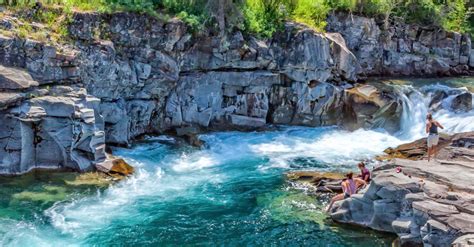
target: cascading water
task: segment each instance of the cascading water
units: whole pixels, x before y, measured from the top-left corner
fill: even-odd
[[[388,246],[394,237],[358,228],[350,228],[332,224],[321,210],[326,199],[317,198],[297,191],[285,183],[282,175],[285,171],[307,169],[322,171],[342,171],[353,169],[358,161],[371,158],[390,146],[394,146],[426,135],[424,131],[425,115],[434,106],[433,99],[440,99],[433,116],[446,127],[444,131],[449,133],[474,130],[474,110],[458,112],[451,108],[453,100],[468,89],[436,85],[394,85],[403,103],[404,110],[401,117],[401,131],[393,136],[382,131],[366,130],[346,131],[333,127],[310,128],[302,127],[284,127],[274,131],[245,133],[231,132],[206,134],[201,137],[207,144],[207,148],[201,149],[178,145],[172,137],[152,138],[137,144],[132,149],[116,149],[114,153],[124,158],[138,170],[134,176],[107,189],[73,188],[67,187],[62,180],[54,180],[50,175],[33,179],[0,181],[0,245],[22,246],[83,245],[272,245]]]
[[[399,133],[397,133],[397,137],[406,140],[414,140],[426,136],[425,130],[426,116],[428,112],[432,113],[434,118],[446,128],[440,131],[450,134],[470,131],[474,131],[474,109],[472,109],[472,105],[474,105],[474,96],[471,100],[471,109],[466,109],[461,110],[453,108],[453,100],[463,94],[473,94],[465,87],[453,88],[437,83],[418,87],[414,85],[395,85],[394,87],[403,103],[404,110],[401,117],[400,124],[401,128]]]

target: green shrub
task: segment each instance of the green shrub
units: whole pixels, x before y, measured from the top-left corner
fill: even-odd
[[[204,26],[213,28],[217,26],[222,33],[223,16],[225,16],[226,31],[236,27],[263,37],[269,37],[282,28],[285,20],[292,20],[303,23],[320,31],[324,29],[328,13],[332,11],[346,11],[354,14],[381,19],[388,25],[392,17],[399,17],[407,22],[422,25],[437,25],[451,31],[468,32],[474,32],[474,17],[470,14],[469,6],[473,5],[474,0],[225,0],[225,13],[217,13],[222,5],[221,0],[39,0],[46,6],[63,6],[63,13],[43,11],[37,14],[34,21],[38,21],[43,23],[61,36],[67,35],[66,24],[72,10],[108,12],[119,11],[129,11],[153,14],[162,13],[180,18],[194,29],[204,28]],[[31,8],[38,0],[0,0],[0,5],[6,5],[13,9]],[[27,30],[22,30],[22,35],[27,35]]]
[[[244,17],[245,25],[245,29],[250,32],[257,34],[263,37],[271,37],[276,31],[281,30],[283,26],[283,22],[288,15],[288,14],[285,10],[284,2],[280,0],[245,0],[242,10]]]
[[[327,0],[327,4],[329,5],[332,10],[341,11],[350,11],[352,12],[356,10],[357,8],[357,0]]]
[[[442,25],[445,29],[450,30],[461,32],[466,32],[470,31],[469,22],[468,18],[469,18],[468,10],[466,4],[464,0],[449,0],[445,6],[442,12],[444,13],[445,18],[443,18]]]
[[[298,0],[297,4],[292,13],[292,16],[295,21],[303,23],[318,30],[319,31],[323,31],[326,24],[327,15],[330,10],[330,6],[323,0]]]
[[[395,0],[363,0],[358,8],[358,12],[365,15],[370,16],[376,16],[381,15],[392,14],[393,9],[396,7],[397,1]]]
[[[189,25],[194,29],[203,28],[207,16],[205,12],[205,8],[206,0],[155,0],[156,6],[164,10],[171,15],[175,15]]]
[[[441,25],[441,6],[436,4],[431,0],[406,0],[397,10],[396,14],[402,17],[409,23],[417,23],[423,25]]]

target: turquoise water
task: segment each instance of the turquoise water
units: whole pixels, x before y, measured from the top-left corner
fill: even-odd
[[[395,236],[354,227],[333,224],[321,210],[327,205],[328,196],[307,195],[304,190],[291,187],[284,179],[285,172],[295,170],[340,171],[355,170],[356,163],[381,153],[386,148],[425,136],[424,121],[431,100],[437,90],[442,90],[449,95],[442,103],[442,108],[434,112],[434,117],[446,127],[443,131],[449,133],[474,131],[474,110],[467,112],[457,112],[450,107],[453,97],[465,91],[472,85],[472,78],[465,79],[435,80],[415,82],[407,80],[396,83],[404,106],[404,111],[400,119],[401,131],[393,136],[383,132],[364,130],[348,132],[335,128],[308,128],[300,127],[282,128],[274,131],[245,133],[233,132],[207,134],[200,137],[207,142],[205,149],[198,149],[183,144],[170,137],[163,136],[150,138],[127,149],[116,148],[114,153],[123,157],[136,168],[136,173],[128,179],[108,187],[101,184],[85,184],[77,181],[77,174],[65,173],[32,173],[25,176],[12,178],[0,178],[0,246],[180,246],[184,245],[261,246],[390,246]]]
[[[63,245],[67,246],[140,245],[148,246],[165,245],[190,245],[259,246],[263,245],[360,246],[390,246],[395,236],[354,227],[346,227],[332,223],[322,211],[329,198],[309,195],[288,185],[284,179],[284,172],[291,170],[311,169],[323,171],[339,171],[353,169],[358,160],[368,158],[389,146],[399,144],[400,140],[387,134],[361,130],[350,133],[333,128],[309,128],[295,127],[266,132],[241,133],[237,132],[215,133],[201,136],[208,143],[205,149],[199,149],[177,144],[173,138],[167,137],[150,138],[128,149],[115,149],[115,154],[123,156],[131,164],[137,168],[137,173],[132,177],[109,188],[102,188],[91,186],[61,186],[61,177],[56,178],[46,175],[13,180],[5,179],[0,180],[2,198],[0,202],[0,245],[15,246],[40,246]],[[23,191],[36,192],[28,194]]]

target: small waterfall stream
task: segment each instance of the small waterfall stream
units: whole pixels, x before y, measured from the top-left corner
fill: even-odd
[[[472,105],[474,105],[474,97],[471,98],[471,108],[471,110],[453,109],[453,100],[462,95],[467,93],[473,95],[466,87],[454,88],[439,84],[434,84],[417,87],[410,85],[395,85],[394,87],[403,103],[403,112],[400,121],[400,130],[396,137],[406,140],[415,140],[420,138],[426,136],[425,130],[426,116],[428,112],[432,113],[434,118],[446,128],[442,132],[449,134],[470,131],[474,131],[474,109],[472,109]]]

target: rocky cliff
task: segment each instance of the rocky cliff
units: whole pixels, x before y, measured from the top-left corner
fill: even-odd
[[[471,246],[474,242],[474,132],[468,132],[442,138],[439,160],[430,162],[421,159],[426,152],[426,139],[403,145],[397,148],[386,150],[389,155],[401,157],[408,157],[416,160],[400,159],[393,159],[386,164],[374,170],[373,179],[367,189],[337,204],[331,212],[331,216],[335,221],[354,224],[378,230],[396,233],[400,238],[402,246],[417,246],[422,244],[426,246]],[[396,173],[396,167],[400,167],[402,172]]]
[[[471,47],[471,40],[469,34],[463,34],[452,32],[448,32],[439,28],[405,24],[400,22],[392,23],[388,27],[371,19],[341,13],[330,16],[328,20],[328,32],[339,32],[345,39],[347,46],[357,58],[361,68],[360,74],[367,76],[401,76],[416,75],[420,76],[439,75],[459,75],[469,71],[469,66],[474,67],[474,53]]]
[[[0,169],[1,173],[22,173],[36,167],[65,168],[88,170],[105,159],[105,144],[126,145],[135,137],[148,133],[156,133],[191,126],[209,129],[253,129],[270,124],[288,124],[313,126],[345,124],[350,128],[382,127],[395,132],[398,128],[402,105],[394,92],[375,85],[353,85],[358,79],[368,76],[401,75],[448,75],[469,73],[469,64],[474,67],[469,36],[414,27],[394,25],[392,29],[384,32],[373,19],[338,14],[330,17],[328,29],[331,33],[322,34],[295,23],[288,23],[283,30],[270,39],[264,40],[235,31],[222,38],[209,33],[192,34],[180,20],[163,21],[149,16],[126,13],[103,14],[89,13],[75,13],[68,27],[71,40],[69,44],[54,46],[31,40],[0,36],[0,119]],[[0,28],[13,30],[18,25],[18,19],[11,17],[3,21]]]

